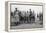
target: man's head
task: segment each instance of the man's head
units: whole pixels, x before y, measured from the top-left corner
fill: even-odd
[[[29,9],[30,11],[32,10],[30,9]]]
[[[17,11],[17,8],[14,9]]]

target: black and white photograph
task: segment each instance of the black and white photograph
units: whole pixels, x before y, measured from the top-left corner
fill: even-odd
[[[38,28],[43,28],[43,15],[42,6],[40,5],[36,5],[24,4],[11,4],[10,9],[11,7],[10,13],[11,11],[10,16],[11,16],[10,19],[11,20],[10,23],[10,29],[25,29]]]

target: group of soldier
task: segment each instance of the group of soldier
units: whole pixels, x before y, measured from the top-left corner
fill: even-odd
[[[33,12],[32,14],[31,8],[30,10],[29,8],[30,12],[26,11],[28,12],[23,13],[16,8],[15,9],[13,16],[17,21],[18,19],[18,23],[20,21],[25,21],[23,22],[27,21],[28,22],[32,20],[35,21],[35,16]],[[11,15],[12,15],[12,14],[11,13]]]
[[[14,13],[11,12],[11,16],[16,19],[15,20],[15,22],[14,20],[15,24],[25,23],[34,23],[35,21],[35,15],[34,11],[32,12],[30,8],[29,11],[31,12],[28,12],[28,11],[24,13],[20,11],[16,8],[15,9]],[[37,16],[41,21],[42,14],[38,15]],[[33,21],[34,22],[32,22],[32,21]]]

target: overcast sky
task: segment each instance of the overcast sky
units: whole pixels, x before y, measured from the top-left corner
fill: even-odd
[[[14,12],[15,8],[19,8],[17,9],[23,11],[26,11],[24,12],[29,11],[30,8],[32,12],[33,11],[33,9],[36,14],[40,12],[42,12],[42,6],[38,6],[26,5],[11,5],[11,11]]]

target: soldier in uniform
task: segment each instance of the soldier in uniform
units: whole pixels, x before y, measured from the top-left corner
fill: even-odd
[[[19,10],[18,12],[17,8],[15,8],[14,15],[14,19],[15,25],[18,25],[19,23]]]

